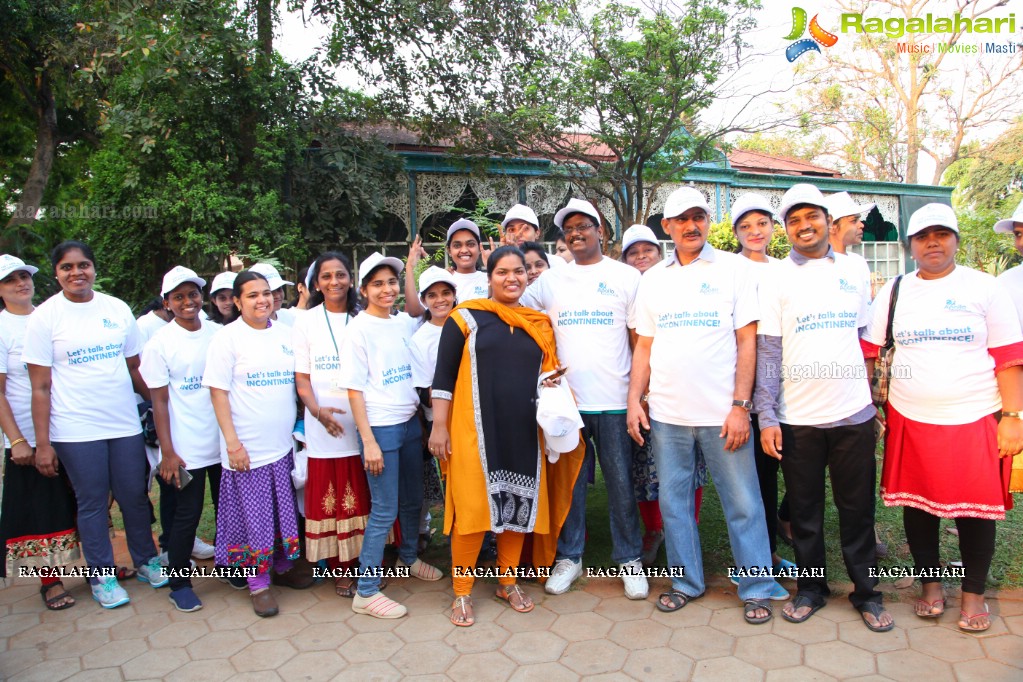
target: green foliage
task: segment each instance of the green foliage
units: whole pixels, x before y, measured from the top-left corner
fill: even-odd
[[[969,210],[965,211],[960,209],[957,213],[960,232],[960,246],[955,258],[957,263],[994,275],[1020,264],[1023,260],[1014,248],[1012,236],[994,232],[992,226],[998,219],[1008,217],[1009,213],[999,213],[988,210]]]
[[[972,147],[967,150],[968,156],[950,167],[943,181],[956,186],[956,196],[966,205],[982,210],[989,210],[1010,215],[1019,202],[1023,185],[1023,119],[1019,119],[985,148]]]

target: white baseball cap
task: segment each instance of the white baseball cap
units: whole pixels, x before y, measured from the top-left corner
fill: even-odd
[[[533,209],[523,204],[515,204],[507,212],[501,224],[502,228],[506,227],[508,223],[514,220],[522,220],[539,228],[539,220]]]
[[[190,282],[196,284],[201,289],[205,286],[206,281],[198,276],[196,272],[183,266],[177,265],[165,274],[162,282],[161,295],[166,296],[183,283]]]
[[[814,185],[807,183],[798,183],[789,188],[784,194],[779,208],[778,214],[784,224],[787,217],[787,213],[795,206],[802,204],[807,204],[819,207],[830,213],[827,203],[819,188]]]
[[[642,224],[634,224],[627,229],[623,234],[622,243],[622,257],[623,259],[632,245],[638,242],[647,242],[656,246],[660,250],[660,245],[652,229],[646,225]]]
[[[453,277],[446,269],[436,266],[431,266],[424,270],[419,277],[419,294],[421,299],[430,287],[438,283],[446,283],[450,285],[453,291],[456,290],[456,284]]]
[[[752,192],[747,192],[738,196],[733,203],[731,210],[731,222],[734,229],[737,224],[745,215],[751,211],[757,211],[765,213],[770,216],[773,221],[777,220],[769,200],[766,196]]]
[[[856,204],[848,192],[844,191],[830,195],[826,199],[826,207],[833,220],[837,220],[840,218],[854,215],[858,216],[863,213],[871,210],[875,207],[875,203]]]
[[[27,271],[30,275],[34,275],[38,272],[38,268],[27,264],[19,258],[8,254],[0,255],[0,279],[5,278],[12,273],[18,271]]]
[[[945,227],[959,233],[957,218],[951,206],[939,203],[929,203],[918,209],[911,215],[907,232],[907,237],[911,237],[924,230],[931,227]]]
[[[476,236],[477,240],[481,240],[481,232],[478,226],[473,221],[463,218],[454,222],[448,229],[446,235],[446,242],[449,244],[454,234],[461,230],[467,230],[471,232]]]
[[[277,269],[272,265],[268,263],[257,263],[249,269],[264,276],[267,280],[271,291],[275,291],[285,285],[292,285],[293,282],[285,280],[281,277]]]
[[[600,215],[596,208],[588,201],[575,198],[571,198],[565,206],[557,212],[554,218],[554,223],[557,228],[562,229],[564,219],[573,213],[582,213],[591,217],[597,221],[597,226],[600,227]]]
[[[398,275],[402,272],[404,265],[400,259],[393,257],[386,257],[378,252],[373,252],[360,263],[358,270],[360,284],[364,283],[366,278],[376,269],[381,266],[390,266]]]
[[[1013,231],[1014,223],[1019,222],[1023,223],[1023,200],[1017,205],[1017,206],[1011,218],[997,221],[994,226],[994,231],[998,233],[1012,233]]]
[[[313,271],[316,261],[312,261],[307,268],[306,273],[304,280],[304,284],[307,292],[312,292],[312,279]]]
[[[704,209],[709,215],[711,210],[706,198],[699,190],[691,187],[682,187],[672,192],[666,199],[663,211],[663,216],[667,219],[676,217],[693,208],[699,207]]]
[[[233,290],[234,282],[237,276],[237,273],[230,271],[222,272],[215,276],[210,287],[210,293],[211,295],[223,289]]]

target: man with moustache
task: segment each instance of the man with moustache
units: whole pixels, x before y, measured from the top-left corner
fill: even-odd
[[[848,247],[862,244],[864,229],[864,224],[861,216],[874,208],[875,204],[870,203],[861,205],[856,204],[848,192],[842,191],[826,197],[827,209],[833,223],[829,231],[829,243],[836,253],[849,255],[862,260],[860,255],[848,251]]]

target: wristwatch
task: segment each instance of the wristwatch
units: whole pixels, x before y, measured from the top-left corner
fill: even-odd
[[[1016,411],[1002,411],[1000,415],[1004,418],[1008,418],[1023,419],[1020,412]]]
[[[732,407],[740,407],[748,411],[752,410],[753,406],[753,402],[749,400],[732,400]]]

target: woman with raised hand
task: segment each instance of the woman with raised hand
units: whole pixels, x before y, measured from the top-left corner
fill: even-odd
[[[217,518],[216,565],[249,569],[248,584],[255,613],[264,618],[278,614],[278,605],[270,590],[271,570],[281,576],[283,584],[300,587],[291,568],[299,553],[298,527],[291,473],[293,468],[292,435],[297,415],[291,328],[270,321],[275,302],[267,278],[252,269],[240,272],[234,282],[234,302],[241,316],[215,335],[208,350],[202,385],[208,388],[221,435],[220,458],[223,469]]]
[[[36,435],[35,465],[41,474],[53,478],[63,466],[75,489],[79,530],[93,597],[106,609],[128,604],[129,594],[117,583],[113,552],[108,527],[108,505],[111,492],[122,511],[127,544],[139,580],[158,588],[166,585],[151,532],[149,503],[146,493],[147,461],[134,392],[149,398],[149,391],[139,374],[140,335],[130,309],[123,301],[93,290],[96,274],[94,253],[85,243],[66,240],[52,250],[51,259],[61,291],[39,306],[31,316],[26,329],[22,360],[27,365],[32,389],[32,420]]]
[[[62,468],[56,477],[44,477],[35,467],[35,436],[31,415],[31,385],[21,355],[26,326],[33,309],[34,286],[32,277],[39,270],[13,256],[5,254],[0,257],[0,392],[0,427],[4,434],[5,447],[2,509],[0,513],[0,561],[0,577],[6,577],[7,564],[17,570],[22,567],[56,569],[74,563],[80,556],[78,532],[75,527],[75,500],[66,472]],[[76,603],[58,577],[41,577],[40,593],[47,610],[68,609]]]
[[[417,415],[418,398],[414,386],[409,326],[405,320],[390,314],[399,293],[400,260],[373,252],[359,265],[360,291],[365,300],[365,309],[351,321],[340,354],[340,386],[347,389],[371,494],[370,513],[360,554],[361,571],[352,607],[354,612],[381,618],[400,618],[408,612],[405,607],[381,593],[381,569],[384,546],[396,518],[401,530],[397,567],[408,569],[410,576],[433,582],[443,577],[440,571],[417,557],[417,533],[423,496],[423,465],[420,440],[421,430]]]

